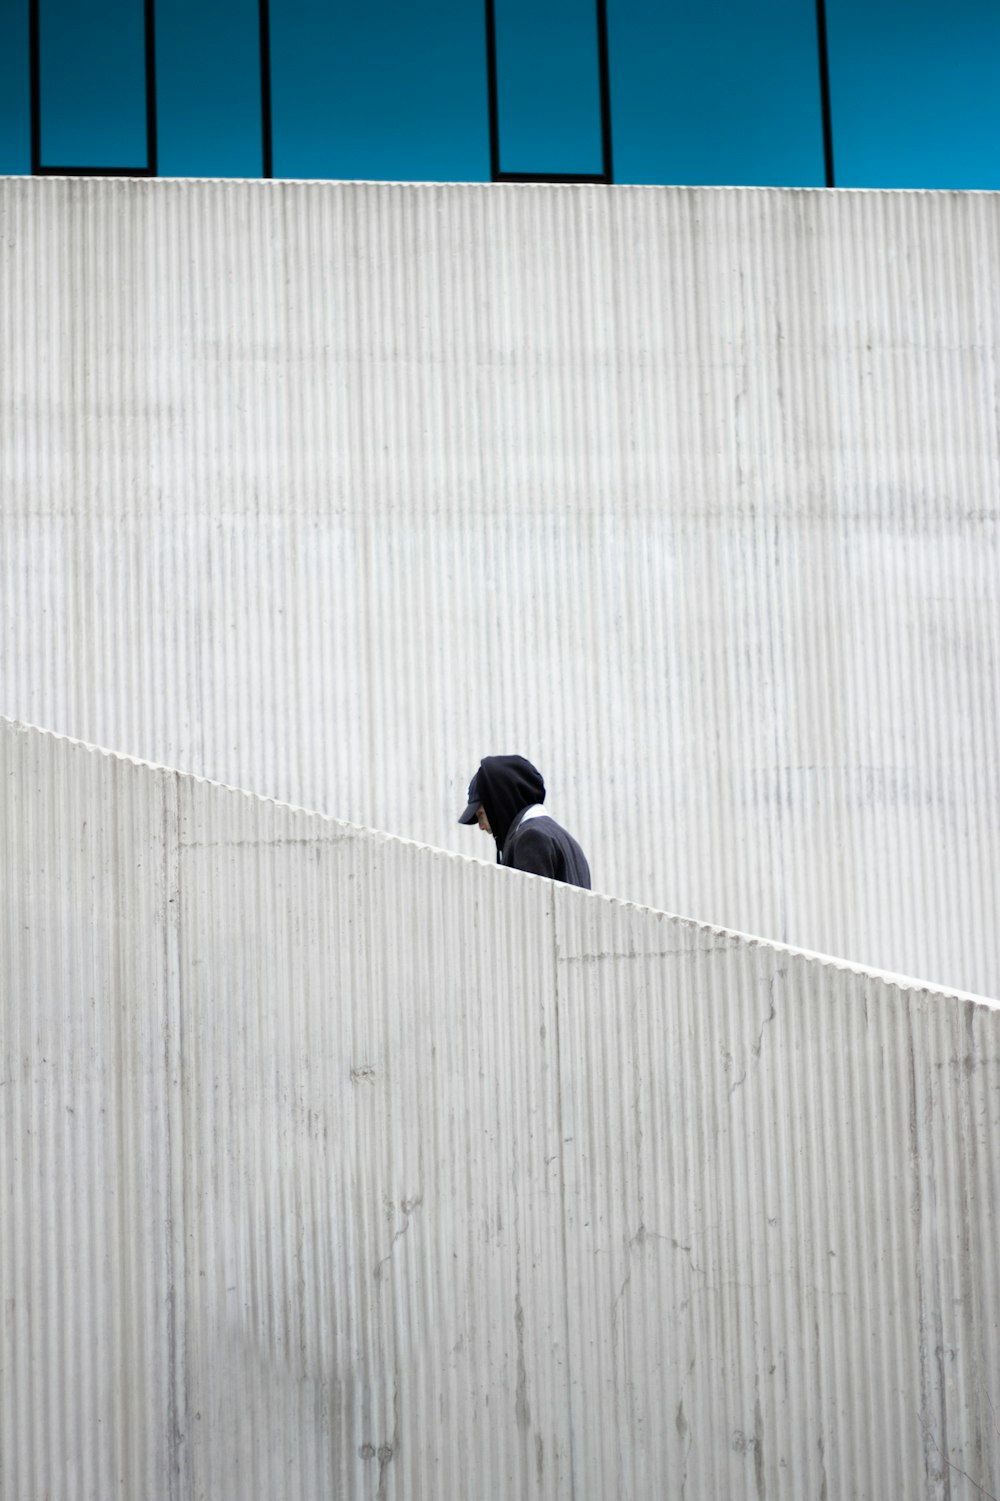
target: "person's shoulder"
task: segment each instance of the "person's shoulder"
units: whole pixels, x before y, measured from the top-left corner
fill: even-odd
[[[554,832],[564,832],[554,818],[548,814],[539,814],[521,822],[515,831],[515,836],[519,839],[546,839],[552,837]]]

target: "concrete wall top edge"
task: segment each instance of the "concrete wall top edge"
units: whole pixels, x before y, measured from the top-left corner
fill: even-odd
[[[89,190],[117,188],[126,183],[137,191],[150,192],[165,191],[167,186],[217,186],[221,184],[267,192],[289,189],[391,189],[421,194],[431,191],[530,194],[612,193],[617,196],[637,194],[665,194],[723,196],[739,195],[774,198],[861,198],[876,199],[923,198],[935,200],[977,198],[1000,199],[1000,192],[984,189],[886,188],[830,188],[814,186],[770,186],[731,184],[623,184],[543,182],[468,182],[444,180],[269,178],[155,177],[60,175],[47,173],[41,176],[0,175],[0,184],[32,185],[31,191],[41,191],[40,184],[87,184]]]
[[[411,849],[452,864],[495,869],[492,863],[304,808],[243,788],[235,787],[174,768],[150,762],[9,717],[0,715],[0,735],[13,739],[20,736],[56,742],[83,754],[108,760],[193,787],[207,787],[342,829],[348,837]],[[668,912],[601,892],[561,887],[561,891],[568,899],[594,903],[658,918],[674,926],[715,938],[725,939],[735,947],[744,945],[794,957],[829,970],[858,975],[910,994],[919,994],[971,1004],[1000,1012],[1000,998],[994,998],[855,963],[842,957],[823,954],[685,915]],[[540,879],[516,870],[503,869],[502,878],[528,882]]]

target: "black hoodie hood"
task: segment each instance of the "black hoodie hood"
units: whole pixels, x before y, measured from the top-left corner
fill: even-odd
[[[498,858],[502,856],[503,847],[511,825],[520,812],[531,805],[544,803],[545,785],[541,775],[535,766],[523,757],[515,755],[483,757],[477,776],[478,795],[486,814],[497,845]]]

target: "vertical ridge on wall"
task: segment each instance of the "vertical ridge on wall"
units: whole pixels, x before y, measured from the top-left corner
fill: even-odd
[[[1,710],[132,753],[458,851],[480,848],[455,822],[463,789],[483,753],[518,749],[542,766],[553,810],[582,839],[600,889],[873,965],[995,995],[1000,988],[990,931],[996,907],[1000,786],[991,737],[1000,707],[997,379],[1000,313],[992,276],[1000,239],[995,196],[581,187],[16,180],[0,182],[0,316],[7,383],[0,411]]]
[[[0,1495],[107,1496],[127,1474],[135,1493],[165,1493],[170,1437],[165,1425],[170,1338],[161,1301],[170,1191],[164,1153],[168,1083],[163,1067],[162,889],[158,880],[161,774],[147,772],[140,783],[123,763],[85,755],[53,769],[51,743],[4,727],[1,856],[8,883],[3,926],[2,1087],[3,1149],[0,1236],[4,1318],[0,1371],[4,1390]],[[101,802],[119,811],[113,820],[94,815]]]
[[[707,930],[684,936],[671,920],[559,898],[560,1075],[569,1083],[566,1199],[575,1391],[614,1391],[614,1408],[583,1430],[579,1465],[596,1495],[718,1494],[931,1494],[953,1464],[989,1490],[998,1462],[996,1434],[987,1441],[981,1421],[982,1378],[999,1332],[960,1269],[981,1211],[992,1222],[991,1189],[972,1185],[956,1164],[988,1148],[995,1111],[981,1037],[961,1056],[954,1051],[979,1031],[981,1015],[973,1006],[940,1006],[927,991],[908,996],[873,979]],[[951,1433],[953,1401],[965,1406],[963,1431]],[[955,1096],[947,1079],[966,1081]]]
[[[217,788],[184,782],[181,795],[182,973],[186,1005],[198,1028],[190,1040],[186,1131],[195,1171],[186,1202],[194,1303],[187,1308],[190,1404],[219,1417],[196,1441],[193,1471],[214,1494],[316,1494],[340,1488],[429,1496],[487,1468],[507,1488],[543,1494],[531,1424],[555,1468],[565,1450],[561,1391],[538,1375],[551,1357],[551,1314],[539,1280],[556,1262],[558,1200],[542,1164],[555,1159],[551,1092],[524,1030],[545,1020],[498,1006],[497,986],[527,994],[540,915],[534,903],[501,921],[481,895],[489,869],[458,866],[421,892],[414,884],[413,850],[363,838],[373,858],[356,859],[360,833],[236,795],[219,802]],[[226,1005],[214,977],[228,973],[234,1005]],[[527,942],[514,949],[504,929],[514,919]],[[231,1387],[233,1364],[248,1367],[246,1386]],[[229,1328],[230,1355],[219,1349],[219,1327]],[[279,1010],[265,1000],[279,988],[288,998]],[[226,1165],[226,1177],[203,1176],[213,1162]]]

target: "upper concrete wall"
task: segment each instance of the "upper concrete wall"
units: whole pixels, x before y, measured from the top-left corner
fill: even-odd
[[[1000,1195],[1000,1007],[910,987],[506,870],[502,872],[3,723],[0,731],[0,1259],[0,1498],[4,1501],[106,1501],[109,1496],[246,1501],[470,1497],[717,1501],[718,1497],[942,1497],[961,1469],[985,1495],[1000,1491],[1000,1273],[996,1216]]]
[[[480,754],[519,749],[543,767],[555,809],[583,840],[601,890],[895,970],[1000,996],[995,927],[1000,861],[1000,593],[998,397],[1000,202],[991,196],[692,190],[9,180],[0,184],[0,712],[438,845],[486,853],[480,837],[453,824]]]

